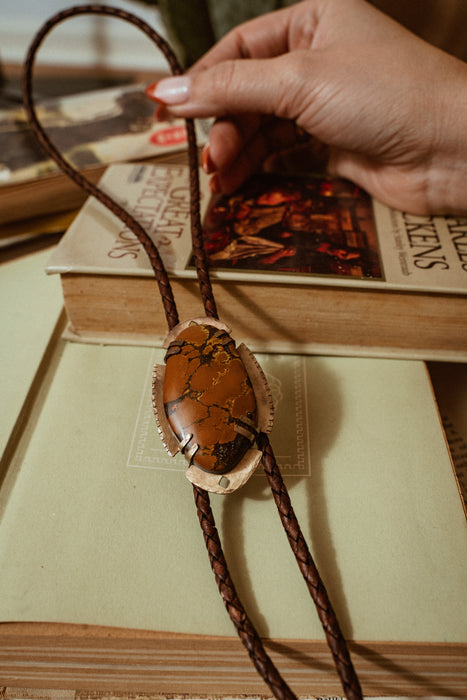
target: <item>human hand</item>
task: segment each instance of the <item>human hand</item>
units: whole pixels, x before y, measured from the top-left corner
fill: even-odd
[[[213,189],[231,192],[264,163],[271,154],[292,146],[296,141],[296,125],[315,141],[328,147],[328,172],[353,180],[386,204],[415,213],[467,213],[467,65],[424,42],[362,0],[305,0],[283,10],[263,16],[239,26],[218,43],[184,76],[165,79],[148,89],[148,95],[165,104],[170,115],[178,117],[216,117],[203,158],[204,168],[213,174]]]

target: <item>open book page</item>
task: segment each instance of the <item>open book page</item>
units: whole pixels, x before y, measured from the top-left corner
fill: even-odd
[[[153,362],[162,362],[162,350],[60,343],[51,371],[47,398],[31,418],[35,427],[21,447],[21,467],[0,524],[0,620],[61,621],[235,636],[211,573],[194,506],[192,489],[184,475],[184,458],[168,459],[156,433],[150,399],[150,379]],[[467,612],[464,603],[467,576],[465,519],[424,363],[279,355],[258,357],[270,381],[278,411],[271,440],[289,486],[292,500],[347,637],[364,640],[464,642]],[[211,498],[235,584],[261,635],[277,638],[323,638],[319,622],[281,527],[265,477],[259,472],[236,494]]]

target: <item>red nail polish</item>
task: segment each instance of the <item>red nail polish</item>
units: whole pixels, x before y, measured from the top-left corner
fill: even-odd
[[[158,83],[156,82],[149,85],[145,88],[145,93],[148,98],[153,100],[155,101],[159,101],[154,97],[154,93]]]

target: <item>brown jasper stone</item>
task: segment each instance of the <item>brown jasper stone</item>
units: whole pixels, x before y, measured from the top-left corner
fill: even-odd
[[[164,408],[170,425],[180,443],[188,436],[192,436],[182,451],[188,452],[193,445],[199,445],[191,461],[203,470],[221,474],[232,470],[251,446],[250,440],[236,430],[236,426],[254,432],[249,422],[256,426],[257,414],[256,401],[249,378],[232,338],[224,331],[205,324],[193,324],[181,332],[168,348],[166,356],[166,366],[163,393]]]

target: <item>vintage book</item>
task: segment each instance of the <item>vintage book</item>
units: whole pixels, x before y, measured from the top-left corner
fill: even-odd
[[[37,217],[30,219],[20,220],[0,226],[0,254],[6,255],[6,250],[28,243],[41,241],[45,243],[47,237],[58,237],[62,235],[69,226],[76,215],[78,210],[73,210],[68,212],[64,212]]]
[[[348,182],[316,176],[299,177],[265,175],[253,180],[233,196],[210,200],[205,180],[202,176],[204,235],[211,266],[214,291],[220,314],[236,336],[258,350],[453,360],[467,360],[467,219],[410,216],[385,207]],[[89,199],[73,223],[49,262],[48,272],[60,273],[69,321],[69,337],[100,342],[160,343],[165,334],[165,321],[148,259],[132,233],[93,199]],[[191,251],[187,167],[158,164],[154,166],[111,165],[100,183],[132,212],[154,238],[171,276],[175,297],[185,319],[202,314]]]
[[[232,629],[211,574],[183,458],[170,460],[158,439],[150,398],[151,369],[162,357],[162,349],[68,343],[53,331],[46,357],[25,419],[2,461],[5,472],[0,509],[0,680],[4,685],[207,695],[269,694]],[[421,362],[277,355],[258,355],[272,389],[278,415],[271,438],[298,515],[351,647],[365,694],[460,696],[465,695],[467,547],[466,523],[425,365]],[[259,471],[242,490],[229,497],[213,496],[212,503],[238,591],[274,659],[293,688],[302,695],[340,694],[341,690],[312,602],[287,544],[264,476]],[[18,353],[13,338],[5,347],[11,371],[20,377],[23,367],[21,343],[31,339],[32,325],[27,314],[16,330],[11,316],[10,335],[17,333]],[[25,299],[59,279],[44,277],[38,287],[28,287],[29,267],[21,273],[19,262],[11,288],[21,288]],[[45,313],[52,328],[52,313],[36,301],[30,315]],[[28,362],[30,378],[39,357]]]
[[[94,182],[99,179],[109,162],[148,159],[186,150],[186,132],[183,120],[159,123],[154,120],[154,104],[147,99],[142,85],[128,85],[123,87],[98,90],[60,98],[49,98],[38,102],[38,117],[51,139],[70,163],[83,172]],[[83,192],[63,174],[37,143],[29,128],[23,107],[0,110],[0,226],[12,221],[78,208],[85,199]],[[206,133],[200,121],[197,125],[199,142],[203,143]]]

